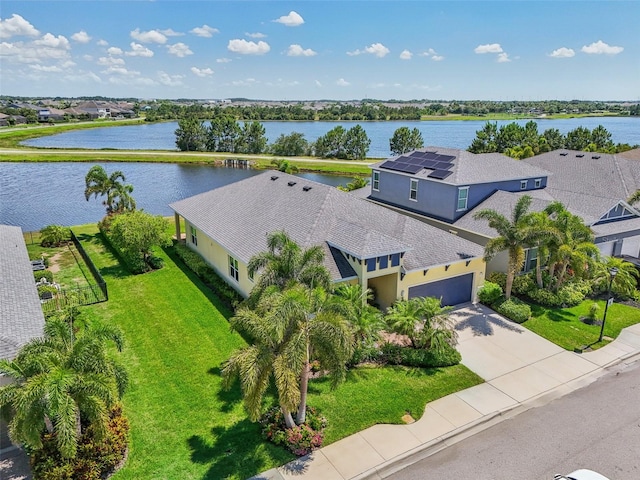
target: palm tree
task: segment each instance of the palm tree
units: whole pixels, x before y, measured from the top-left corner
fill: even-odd
[[[609,281],[611,280],[610,271],[615,268],[617,272],[611,284],[612,292],[622,297],[630,298],[637,289],[637,282],[640,275],[635,265],[621,258],[611,257],[606,257],[595,264],[594,286],[600,291],[603,292],[607,290]]]
[[[66,458],[74,458],[78,441],[83,432],[83,424],[90,423],[99,435],[105,433],[109,407],[123,394],[127,384],[127,377],[124,368],[107,354],[106,341],[112,341],[120,351],[123,345],[122,332],[114,326],[89,325],[76,337],[71,323],[63,318],[54,318],[46,322],[43,338],[32,341],[23,347],[14,361],[0,360],[0,372],[11,378],[14,382],[0,388],[0,405],[5,413],[10,412],[9,422],[11,438],[36,449],[42,448],[42,436],[44,432],[54,434],[61,455]]]
[[[478,212],[474,215],[474,219],[483,219],[488,220],[489,226],[497,230],[498,236],[489,240],[485,246],[484,256],[485,261],[489,261],[498,253],[506,250],[508,254],[508,266],[506,274],[505,299],[509,299],[515,275],[521,270],[525,259],[525,247],[535,244],[540,239],[554,234],[549,230],[540,231],[532,226],[534,220],[532,213],[528,212],[532,199],[529,195],[524,195],[518,199],[513,209],[510,219],[492,209],[485,209]]]
[[[628,204],[633,206],[634,205],[640,201],[640,189],[637,189],[627,200],[627,202]]]
[[[353,177],[352,181],[346,184],[346,186],[339,185],[337,188],[340,190],[348,192],[362,188],[366,187],[368,184],[368,179],[360,177]]]
[[[99,196],[105,197],[102,203],[106,207],[107,215],[110,215],[128,210],[135,210],[136,206],[135,201],[131,195],[133,190],[133,186],[129,184],[123,184],[126,180],[124,175],[120,170],[115,171],[108,175],[102,166],[96,165],[90,169],[85,178],[85,198],[88,202],[92,195],[96,198]]]
[[[545,208],[545,212],[550,216],[556,235],[549,239],[548,246],[550,257],[549,273],[556,279],[554,287],[557,290],[565,280],[569,268],[575,276],[580,276],[587,273],[593,266],[599,255],[599,251],[593,242],[594,237],[590,228],[584,224],[581,218],[571,213],[559,202],[554,202]]]
[[[306,403],[311,360],[319,360],[323,368],[331,375],[334,387],[345,377],[345,365],[351,355],[352,338],[346,321],[338,312],[335,302],[322,287],[310,289],[301,284],[281,292],[271,290],[261,298],[257,308],[253,310],[243,306],[231,320],[232,328],[246,335],[252,340],[252,344],[234,352],[221,370],[227,387],[234,378],[240,379],[245,405],[251,419],[255,421],[259,417],[262,398],[269,385],[272,376],[275,381],[279,402],[287,428],[304,423],[306,416]],[[296,410],[297,414],[294,422],[292,412]]]
[[[395,332],[407,336],[410,340],[413,348],[420,348],[431,349],[440,352],[449,345],[454,345],[457,340],[457,333],[453,327],[453,323],[449,314],[453,307],[441,307],[441,300],[433,297],[416,297],[408,300],[399,300],[389,308],[385,319],[390,328]]]
[[[368,288],[363,290],[361,284],[341,284],[335,288],[335,295],[340,298],[344,299],[346,308],[344,314],[351,327],[355,342],[357,346],[364,346],[369,345],[378,340],[380,331],[384,329],[385,325],[381,311],[368,303],[373,299],[373,294],[372,290]]]
[[[283,290],[296,284],[301,284],[311,288],[316,287],[322,287],[329,291],[331,284],[331,276],[323,264],[324,252],[320,246],[314,246],[304,250],[283,231],[277,231],[267,235],[267,250],[252,257],[248,263],[247,267],[250,275],[261,273],[250,295],[250,303],[254,304],[267,288],[273,286]]]

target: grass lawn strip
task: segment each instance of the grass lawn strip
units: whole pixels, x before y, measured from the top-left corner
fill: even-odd
[[[588,325],[579,319],[588,315],[590,306],[594,303],[594,300],[585,300],[579,305],[571,308],[561,309],[547,308],[531,304],[532,312],[532,317],[522,324],[526,328],[567,350],[573,351],[587,345],[592,345],[592,349],[597,349],[611,342],[605,338],[602,342],[597,342],[600,330],[600,325]],[[604,337],[617,338],[622,329],[640,322],[640,309],[623,304],[614,302],[608,309],[604,332]],[[604,312],[605,300],[597,300],[600,309],[597,317],[601,322]]]
[[[233,350],[245,344],[240,337],[230,331],[227,319],[229,314],[214,295],[196,278],[177,264],[170,249],[159,254],[165,261],[164,269],[143,275],[132,276],[122,269],[112,251],[105,247],[93,226],[73,228],[109,285],[110,302],[82,308],[86,318],[102,318],[123,328],[127,344],[122,357],[131,377],[131,386],[124,399],[126,413],[132,426],[130,454],[126,466],[114,476],[114,480],[146,478],[186,479],[217,478],[243,479],[294,459],[288,452],[262,440],[258,425],[247,421],[237,384],[231,391],[222,391],[219,368]],[[309,404],[318,407],[328,418],[327,442],[332,442],[377,423],[401,423],[401,417],[409,410],[415,419],[421,416],[426,403],[442,396],[481,383],[480,379],[461,365],[450,369],[427,370],[398,367],[354,369],[350,372],[348,382],[331,392],[325,379],[311,381]]]

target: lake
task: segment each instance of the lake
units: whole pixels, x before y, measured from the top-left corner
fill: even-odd
[[[34,231],[51,224],[56,224],[68,226],[97,222],[106,214],[100,198],[84,199],[85,175],[94,164],[69,162],[53,163],[0,163],[0,224],[20,226],[25,231]],[[154,214],[167,216],[174,214],[168,206],[169,203],[259,174],[262,170],[240,169],[199,165],[143,163],[109,163],[102,165],[109,174],[118,169],[125,174],[127,182],[134,186],[133,196],[137,203],[137,207]],[[337,176],[304,173],[298,175],[307,179],[334,186],[347,183],[350,178]]]
[[[359,124],[363,127],[371,141],[368,158],[384,158],[390,156],[389,141],[396,129],[400,127],[418,128],[422,135],[426,145],[465,149],[469,147],[478,130],[484,126],[485,121],[405,121],[383,122],[287,122],[263,121],[268,140],[271,144],[280,135],[295,132],[303,133],[308,141],[313,141],[339,125],[347,129]],[[159,123],[80,130],[28,140],[22,143],[27,146],[57,148],[109,149],[138,150],[176,150],[174,133],[177,127],[177,122]],[[615,143],[640,144],[640,117],[587,117],[564,119],[537,119],[539,133],[549,128],[556,128],[563,134],[580,126],[592,129],[601,124],[610,132]],[[518,120],[517,123],[524,125],[529,120]],[[498,121],[499,127],[511,121]]]

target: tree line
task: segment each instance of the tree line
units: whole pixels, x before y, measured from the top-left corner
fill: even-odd
[[[539,134],[537,122],[529,121],[523,126],[514,122],[498,127],[496,122],[488,122],[479,130],[468,149],[471,153],[502,153],[516,159],[521,159],[562,148],[571,150],[610,153],[618,153],[638,147],[623,143],[614,144],[611,133],[604,127],[600,125],[591,130],[585,127],[578,127],[568,132],[565,136],[557,128],[550,128]]]

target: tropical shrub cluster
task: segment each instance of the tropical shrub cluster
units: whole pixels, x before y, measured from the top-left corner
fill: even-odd
[[[529,305],[514,297],[507,300],[503,299],[491,305],[495,310],[502,315],[512,320],[517,323],[522,323],[528,320],[531,316],[531,309]]]
[[[34,276],[35,282],[39,282],[42,278],[45,278],[48,283],[53,283],[54,276],[52,271],[50,270],[41,270],[33,272]]]
[[[453,346],[447,345],[438,350],[430,349],[414,348],[398,345],[397,343],[385,342],[379,347],[380,354],[378,358],[378,362],[383,364],[400,365],[423,368],[437,368],[457,365],[461,360],[461,355]]]
[[[197,275],[230,309],[234,309],[242,300],[242,296],[218,275],[212,267],[206,263],[202,256],[185,245],[178,242],[175,246],[176,255],[183,261],[185,265]]]
[[[321,447],[324,439],[324,430],[327,425],[327,421],[325,417],[319,414],[317,410],[313,407],[307,407],[307,415],[304,423],[290,428],[286,428],[284,416],[280,407],[272,407],[261,417],[259,421],[262,427],[261,431],[264,438],[269,441],[277,445],[283,446],[297,456],[301,456],[306,455]]]
[[[123,415],[121,406],[117,404],[109,410],[106,431],[100,436],[95,427],[90,425],[79,442],[76,456],[70,459],[62,457],[56,446],[55,434],[45,434],[43,440],[43,448],[31,452],[30,460],[32,472],[35,479],[52,480],[98,480],[110,474],[123,461],[127,451],[129,427],[128,419]]]
[[[41,245],[44,247],[58,247],[69,241],[71,237],[70,228],[58,225],[50,225],[40,230],[41,238]]]

